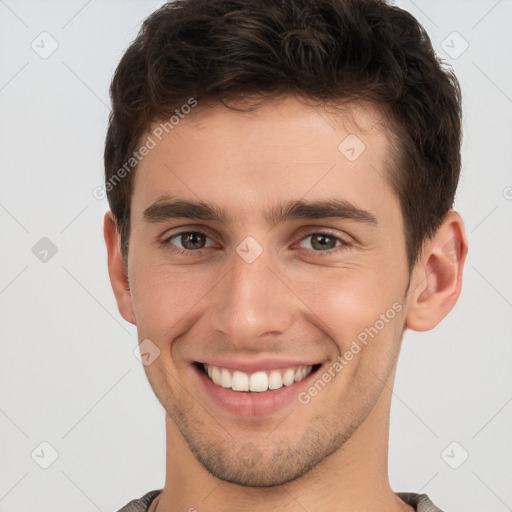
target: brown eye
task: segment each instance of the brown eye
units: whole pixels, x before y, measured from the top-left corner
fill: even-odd
[[[202,233],[194,232],[186,233],[180,235],[180,241],[184,248],[188,250],[200,249],[205,246],[206,238]]]
[[[311,237],[312,242],[311,244],[313,248],[320,250],[326,250],[333,249],[336,245],[336,238],[332,237],[328,235],[320,234],[316,234]]]
[[[343,242],[338,245],[348,245],[339,238],[329,233],[314,233],[305,237],[302,241],[310,239],[311,240],[310,244],[311,248],[317,251],[328,251],[333,250],[337,246],[337,242]]]
[[[164,240],[163,244],[170,246],[171,250],[177,252],[186,253],[187,251],[194,252],[198,252],[202,249],[209,247],[212,243],[207,244],[209,237],[204,233],[197,231],[182,231],[171,236]]]

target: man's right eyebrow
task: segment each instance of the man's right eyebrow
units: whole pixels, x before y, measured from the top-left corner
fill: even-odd
[[[212,221],[226,224],[230,219],[227,214],[213,205],[203,202],[198,202],[182,199],[176,199],[164,196],[143,211],[143,220],[147,223],[158,223],[174,219],[185,219],[203,221]]]
[[[288,220],[305,219],[314,219],[335,218],[349,220],[375,227],[379,225],[377,219],[370,211],[362,209],[343,199],[331,199],[310,201],[298,200],[288,201],[270,209],[265,215],[266,222],[273,227]],[[211,221],[226,224],[232,223],[233,218],[220,208],[215,205],[201,201],[194,201],[164,196],[143,211],[143,220],[147,223],[158,223],[174,219],[186,219],[198,221]]]

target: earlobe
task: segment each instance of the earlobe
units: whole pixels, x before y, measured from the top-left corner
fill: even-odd
[[[119,311],[125,320],[135,325],[136,324],[131,295],[129,281],[125,269],[120,247],[120,237],[118,232],[115,218],[110,210],[104,215],[104,237],[106,245],[108,257],[108,270],[111,284],[116,300]]]
[[[409,305],[406,320],[406,327],[416,331],[424,331],[431,330],[442,321],[452,309],[460,296],[462,284],[463,269],[468,249],[464,223],[460,215],[452,210],[447,213],[443,222],[432,239],[426,244],[420,261],[414,269],[409,296]]]

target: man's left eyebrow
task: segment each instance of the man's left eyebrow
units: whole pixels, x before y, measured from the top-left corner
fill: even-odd
[[[378,226],[377,218],[369,211],[362,209],[343,199],[333,199],[310,201],[299,200],[286,202],[277,208],[272,208],[270,212],[266,217],[267,222],[272,225],[276,225],[287,220],[296,219],[313,219],[336,218],[349,220],[374,226]]]
[[[371,212],[357,207],[346,200],[340,199],[329,199],[327,200],[307,201],[301,200],[289,201],[270,209],[266,214],[264,218],[269,225],[274,226],[289,220],[304,219],[313,219],[336,218],[349,220],[359,223],[367,224],[376,227],[378,223],[377,219]],[[211,221],[226,224],[232,223],[232,217],[216,206],[202,201],[193,201],[165,196],[144,210],[142,219],[147,223],[157,223],[173,219],[186,219],[200,221]]]

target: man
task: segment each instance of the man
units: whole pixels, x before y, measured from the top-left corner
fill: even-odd
[[[430,331],[450,312],[459,297],[467,245],[463,220],[452,208],[460,171],[461,101],[457,79],[439,64],[425,31],[410,14],[380,0],[178,0],[151,14],[118,66],[111,87],[113,108],[105,148],[106,187],[110,206],[104,225],[110,278],[121,315],[137,327],[147,378],[166,411],[167,461],[165,486],[127,504],[123,512],[220,511],[438,511],[427,495],[392,491],[388,480],[387,461],[390,402],[404,330]]]

